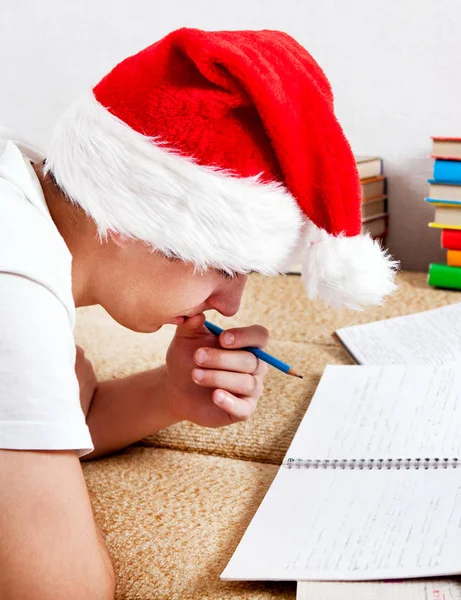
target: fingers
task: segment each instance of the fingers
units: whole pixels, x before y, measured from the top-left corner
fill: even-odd
[[[248,420],[255,410],[257,402],[257,398],[249,397],[239,398],[225,390],[218,389],[213,391],[212,398],[215,404],[225,412],[227,413],[231,423]]]
[[[216,405],[228,414],[231,423],[249,419],[256,408],[257,403],[263,392],[263,381],[270,367],[264,362],[259,360],[250,352],[236,350],[232,352],[225,350],[210,348],[199,348],[194,355],[195,362],[205,368],[192,370],[192,378],[196,384],[205,387],[216,388],[212,393],[212,398]]]
[[[194,361],[199,368],[215,369],[219,370],[240,372],[243,373],[255,374],[260,366],[260,362],[256,356],[250,352],[242,350],[228,351],[215,348],[199,348],[194,354]]]
[[[249,419],[256,408],[257,403],[263,392],[263,381],[269,369],[268,365],[249,352],[242,349],[249,347],[264,348],[269,340],[269,331],[261,325],[253,325],[248,327],[228,329],[219,335],[219,342],[222,348],[204,347],[198,348],[194,354],[194,361],[197,367],[192,370],[192,378],[195,383],[202,387],[214,388],[212,392],[212,399],[216,406],[226,413],[231,423]]]
[[[227,371],[221,371],[209,369],[194,369],[192,372],[192,377],[195,383],[202,386],[207,387],[221,388],[234,394],[259,397],[262,393],[263,388],[262,377],[257,377],[254,375],[243,373],[239,373]]]
[[[236,348],[253,347],[264,348],[269,340],[269,333],[267,329],[260,325],[252,325],[247,327],[229,329],[221,333],[219,337],[220,344],[225,348]]]
[[[175,336],[183,338],[192,338],[196,337],[202,327],[204,323],[206,318],[203,313],[199,313],[193,317],[185,319],[184,323],[177,325]],[[204,327],[204,332],[208,333],[207,331]]]

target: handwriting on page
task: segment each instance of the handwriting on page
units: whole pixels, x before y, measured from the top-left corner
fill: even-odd
[[[457,468],[359,470],[355,469],[310,469],[281,467],[267,494],[224,573],[222,578],[301,580],[305,579],[342,580],[401,578],[449,575],[461,572],[461,470]],[[311,403],[285,456],[306,459],[461,458],[461,370],[453,367],[388,365],[384,366],[327,366]]]
[[[461,369],[430,366],[393,366],[331,366],[326,369],[309,408],[302,421],[287,453],[287,457],[315,459],[372,458],[446,458],[461,457]]]
[[[311,600],[315,599],[330,600],[461,600],[461,581],[454,579],[417,579],[419,580],[395,581],[357,582],[298,582],[296,600]]]
[[[459,551],[461,535],[461,477],[454,471],[410,471],[404,472],[396,471],[378,472],[340,472],[337,477],[316,472],[311,482],[306,476],[300,484],[303,492],[293,499],[292,510],[310,514],[310,518],[304,518],[305,529],[296,552],[291,552],[291,558],[285,561],[285,569],[346,572],[353,573],[359,571],[370,573],[395,574],[400,573],[404,577],[427,574],[445,565],[452,568],[455,562],[459,571]],[[315,498],[305,494],[313,484],[316,488]],[[421,499],[416,504],[415,497]]]
[[[461,303],[410,315],[393,318],[372,323],[344,328],[337,331],[338,335],[360,364],[445,364],[451,362],[461,361]]]
[[[459,553],[461,534],[461,479],[457,471],[326,471],[280,470],[223,576],[231,578],[234,571],[239,578],[300,580],[304,579],[349,580],[417,577],[455,573],[460,571]]]

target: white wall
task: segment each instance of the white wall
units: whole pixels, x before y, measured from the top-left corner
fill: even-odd
[[[389,246],[405,268],[426,269],[428,261],[444,259],[439,247],[439,234],[427,228],[433,210],[424,203],[432,162],[429,158],[430,135],[461,135],[461,0],[300,0],[173,0],[160,2],[153,0],[0,0],[0,121],[45,148],[54,121],[77,95],[94,84],[118,61],[155,41],[173,29],[184,26],[212,29],[282,29],[291,34],[311,52],[329,77],[335,93],[337,114],[356,153],[382,155],[388,176],[391,220]]]

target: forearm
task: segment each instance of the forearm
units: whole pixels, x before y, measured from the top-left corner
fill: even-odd
[[[166,400],[167,391],[165,387],[164,366],[150,371],[133,375],[124,379],[108,381],[99,383],[94,394],[86,420],[92,437],[95,450],[82,459],[86,460],[99,457],[123,448],[137,441],[178,421],[168,410]]]

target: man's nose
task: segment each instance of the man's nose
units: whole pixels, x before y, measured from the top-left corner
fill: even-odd
[[[207,303],[212,309],[216,310],[225,316],[233,316],[238,312],[247,278],[247,275],[239,275],[239,276],[222,286],[217,290],[208,298]]]

